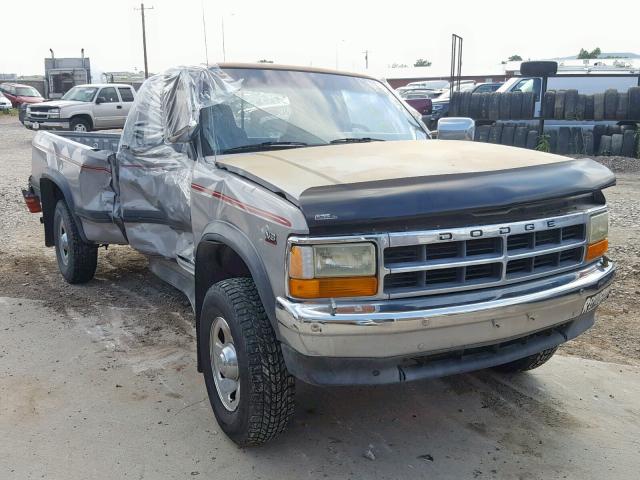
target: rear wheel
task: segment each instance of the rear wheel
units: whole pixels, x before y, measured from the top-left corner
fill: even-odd
[[[61,273],[67,282],[72,284],[85,283],[91,280],[95,273],[97,265],[97,246],[84,242],[81,237],[77,226],[64,200],[59,200],[56,205],[53,224],[54,230],[54,240],[57,262]]]
[[[506,373],[513,373],[531,370],[539,367],[549,361],[556,351],[558,347],[554,347],[532,355],[528,356],[518,360],[494,367],[495,370]]]
[[[259,445],[272,439],[284,430],[294,411],[294,379],[287,371],[279,344],[260,299],[253,281],[247,278],[233,278],[216,283],[210,288],[204,299],[201,316],[201,328],[200,357],[203,362],[203,373],[211,405],[219,425],[232,441],[242,446]]]

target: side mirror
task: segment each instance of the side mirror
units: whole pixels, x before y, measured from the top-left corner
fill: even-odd
[[[97,98],[95,103],[97,104],[101,104],[106,102],[106,99],[103,97],[99,97]]]
[[[443,117],[438,120],[437,129],[437,138],[441,140],[473,140],[475,133],[475,123],[473,119],[464,117]]]

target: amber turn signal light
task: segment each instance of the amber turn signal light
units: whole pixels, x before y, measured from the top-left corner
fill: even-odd
[[[289,279],[289,292],[293,297],[306,299],[317,298],[327,298],[350,297],[371,296],[377,294],[378,282],[376,277],[345,277],[341,278],[296,279],[294,278]]]
[[[604,255],[608,249],[608,239],[604,239],[589,245],[588,246],[585,260],[588,261],[596,259]]]

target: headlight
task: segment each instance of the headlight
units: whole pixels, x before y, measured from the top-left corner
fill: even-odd
[[[374,245],[370,243],[350,243],[346,244],[333,244],[310,246],[293,245],[289,253],[289,289],[292,296],[299,298],[326,298],[368,296],[375,295],[377,291],[376,260],[376,250]]]
[[[60,112],[59,108],[55,108],[57,109],[50,109],[48,112],[48,116],[51,118],[59,118],[60,116]]]
[[[586,258],[587,261],[598,258],[604,255],[608,248],[608,230],[609,220],[608,211],[591,216],[588,229],[588,244]]]

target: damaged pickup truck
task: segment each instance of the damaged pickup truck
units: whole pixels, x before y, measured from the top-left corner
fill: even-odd
[[[616,267],[607,257],[608,212],[602,189],[615,184],[614,174],[598,163],[503,146],[448,140],[457,132],[442,124],[437,141],[383,82],[367,76],[306,68],[259,65],[228,64],[209,69],[194,67],[172,69],[147,80],[139,92],[122,135],[38,132],[33,141],[32,174],[24,197],[32,212],[41,211],[46,246],[54,246],[61,274],[71,284],[91,281],[97,266],[98,246],[125,243],[147,256],[151,270],[187,295],[196,313],[198,368],[203,374],[213,411],[222,429],[239,445],[263,444],[284,429],[294,409],[294,378],[317,385],[374,385],[425,379],[491,367],[510,372],[536,368],[551,358],[558,346],[593,326],[595,309],[607,294]],[[465,126],[465,118],[448,121]]]

